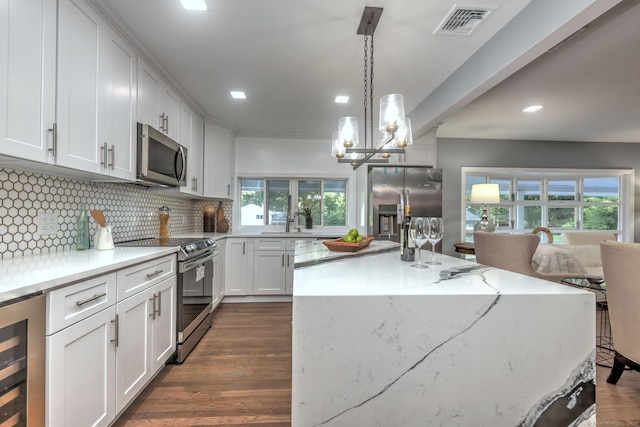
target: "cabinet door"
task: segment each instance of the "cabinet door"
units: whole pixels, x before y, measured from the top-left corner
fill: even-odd
[[[195,186],[194,194],[199,195],[203,195],[203,173],[204,151],[204,122],[197,115],[193,115],[192,130],[191,149],[189,153],[190,162],[189,163],[190,173],[194,180]]]
[[[180,192],[193,195],[202,195],[203,141],[203,123],[190,109],[187,105],[182,104],[181,111],[181,122],[180,126],[181,136],[180,140],[182,145],[187,147],[188,151],[187,174],[188,174],[187,185],[180,188]]]
[[[203,172],[204,186],[204,196],[211,197],[227,199],[231,198],[231,133],[229,130],[205,123],[205,137],[204,155],[206,167]]]
[[[180,142],[180,116],[181,104],[180,99],[175,92],[174,92],[165,84],[163,82],[160,88],[159,103],[159,108],[161,115],[164,114],[165,119],[164,132],[171,138],[179,142]]]
[[[48,150],[52,143],[52,134],[47,130],[52,128],[55,118],[56,52],[56,2],[47,0],[5,0],[0,2],[0,76],[0,144],[0,153],[16,157],[42,162],[53,162],[54,158]]]
[[[100,47],[100,43],[104,43],[104,34],[106,24],[95,11],[82,0],[59,0],[58,49],[57,146],[56,164],[93,173],[102,173],[103,150],[99,149],[99,140],[104,134],[104,121],[98,118],[104,110],[105,94],[105,77],[101,70],[105,69],[105,49]]]
[[[108,426],[116,416],[115,387],[116,348],[113,342],[115,338],[115,306],[112,306],[47,338],[47,418],[49,427],[63,426],[65,427]]]
[[[287,254],[283,251],[265,250],[267,251],[254,251],[253,280],[253,294],[284,294],[285,290]]]
[[[151,358],[149,354],[151,335],[152,294],[151,290],[145,290],[122,301],[117,304],[118,326],[118,339],[116,367],[116,412],[120,412],[128,403],[143,387],[152,375],[152,369],[150,365]]]
[[[159,130],[162,130],[160,124],[160,101],[159,103],[160,94],[161,80],[148,64],[138,57],[138,78],[137,82],[138,86],[137,99],[137,121],[143,123],[148,124]]]
[[[132,48],[111,29],[108,29],[108,47],[106,52],[107,58],[107,67],[102,71],[106,74],[105,129],[104,141],[98,141],[107,144],[107,155],[106,164],[102,165],[105,173],[120,178],[131,180],[135,180],[136,168],[136,150],[137,140],[136,117],[136,55]]]
[[[247,263],[249,247],[247,239],[227,239],[226,245],[225,266],[225,295],[247,295],[247,286],[248,268]]]
[[[152,317],[152,346],[151,350],[152,362],[152,370],[154,373],[161,369],[169,358],[176,350],[176,299],[177,279],[175,276],[154,286],[152,290],[155,306],[155,311]]]
[[[286,254],[285,278],[285,293],[289,295],[293,294],[293,281],[294,271],[295,253],[292,251],[287,251]]]

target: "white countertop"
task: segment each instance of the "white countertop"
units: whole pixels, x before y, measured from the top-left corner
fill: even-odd
[[[112,250],[101,251],[93,249],[82,251],[60,251],[2,260],[0,262],[0,302],[37,292],[49,291],[76,281],[122,268],[126,266],[146,261],[177,252],[178,247],[117,247]]]
[[[299,240],[295,246],[295,268],[301,268],[329,261],[372,254],[381,252],[397,250],[399,255],[399,244],[391,241],[377,240],[372,241],[368,246],[355,252],[347,252],[331,251],[319,240]]]
[[[294,297],[321,296],[403,295],[455,295],[535,294],[571,294],[585,292],[568,286],[511,272],[490,267],[484,267],[457,275],[450,279],[444,280],[440,279],[440,272],[445,269],[478,265],[461,259],[436,253],[436,258],[442,265],[431,266],[427,269],[417,269],[410,266],[414,263],[400,261],[400,254],[395,251],[339,260],[294,270]],[[429,260],[432,252],[423,250],[423,260]]]

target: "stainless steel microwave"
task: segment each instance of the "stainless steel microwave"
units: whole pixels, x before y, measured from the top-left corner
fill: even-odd
[[[186,186],[187,164],[187,149],[161,132],[147,124],[137,123],[137,130],[138,135],[137,142],[137,178],[139,182],[146,183],[152,183],[170,186]]]

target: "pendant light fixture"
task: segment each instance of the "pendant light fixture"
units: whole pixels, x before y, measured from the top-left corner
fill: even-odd
[[[358,29],[356,34],[364,36],[364,138],[363,147],[359,147],[359,135],[357,119],[353,117],[344,117],[339,120],[338,131],[333,133],[331,150],[332,156],[337,158],[339,163],[348,163],[352,165],[354,170],[366,163],[388,163],[392,154],[404,154],[406,146],[412,144],[412,137],[410,120],[404,116],[404,107],[403,96],[399,94],[390,94],[381,98],[380,103],[378,132],[374,133],[373,110],[373,84],[374,46],[373,35],[384,8],[372,7],[365,7]]]

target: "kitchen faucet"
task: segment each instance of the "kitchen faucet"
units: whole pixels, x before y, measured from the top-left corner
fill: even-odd
[[[295,221],[294,220],[291,216],[291,196],[289,193],[287,201],[287,212],[286,219],[285,232],[290,232],[290,224]]]

